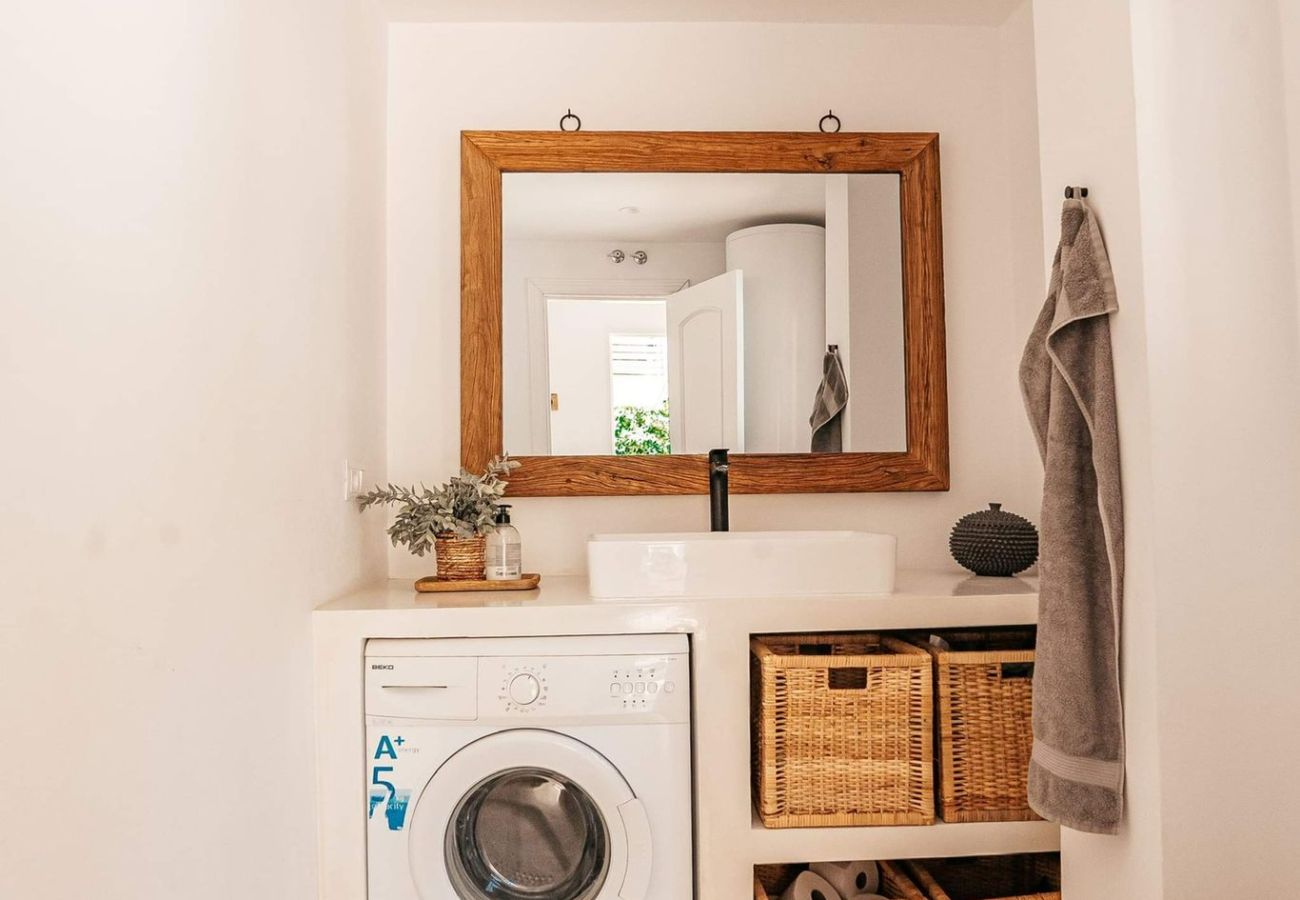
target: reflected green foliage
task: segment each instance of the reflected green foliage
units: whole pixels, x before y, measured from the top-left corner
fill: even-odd
[[[622,406],[614,408],[614,451],[616,455],[655,455],[671,453],[668,404],[666,402],[658,408],[648,408],[633,406]]]

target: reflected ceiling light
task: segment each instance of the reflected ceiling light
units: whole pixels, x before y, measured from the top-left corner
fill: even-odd
[[[638,214],[640,212],[640,208],[632,205],[623,206],[618,209],[619,212],[630,215]]]

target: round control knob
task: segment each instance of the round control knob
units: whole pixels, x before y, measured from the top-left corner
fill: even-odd
[[[515,676],[510,682],[508,692],[511,699],[514,703],[523,706],[529,705],[538,699],[541,689],[538,679],[532,674],[524,673]]]

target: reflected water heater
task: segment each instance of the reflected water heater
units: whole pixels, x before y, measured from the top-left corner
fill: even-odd
[[[809,417],[821,378],[826,336],[826,267],[825,230],[822,226],[799,224],[774,224],[746,228],[729,234],[726,240],[726,268],[743,272],[745,377],[744,420],[746,449],[761,452],[808,453],[811,440]]]

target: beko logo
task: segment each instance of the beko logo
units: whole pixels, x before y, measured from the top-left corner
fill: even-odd
[[[394,664],[372,664],[370,668],[373,670],[394,670]]]

